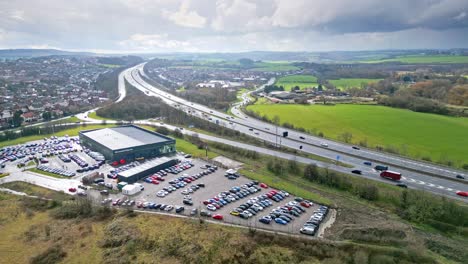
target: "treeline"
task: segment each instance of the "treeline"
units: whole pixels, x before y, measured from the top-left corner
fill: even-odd
[[[381,96],[377,97],[377,103],[381,105],[392,107],[408,109],[417,112],[432,113],[436,114],[447,115],[452,112],[443,104],[437,101],[425,98],[408,95],[396,95],[394,96]]]
[[[237,97],[236,91],[232,91],[228,89],[222,88],[205,88],[193,87],[184,91],[175,94],[189,101],[195,102],[218,110],[227,111],[229,108],[232,102],[236,101]]]
[[[264,87],[264,92],[267,94],[273,91],[284,91],[284,87],[282,86],[272,85],[268,85]]]
[[[79,124],[69,124],[67,125],[48,125],[44,127],[40,127],[36,126],[32,127],[25,127],[17,130],[11,131],[5,131],[4,133],[0,133],[0,142],[12,140],[22,137],[28,136],[39,135],[43,135],[57,133],[57,132],[73,128],[80,126]]]
[[[103,90],[108,93],[108,97],[112,100],[118,97],[119,93],[118,92],[118,74],[126,68],[124,67],[119,67],[107,72],[100,74],[96,80],[96,84],[95,85],[97,89],[102,90]]]
[[[140,92],[139,94],[131,94],[125,97],[125,99],[118,103],[111,104],[97,110],[96,112],[98,116],[119,120],[126,120],[130,121],[144,119],[153,118],[161,116],[162,109],[164,105],[159,98],[147,96]],[[134,90],[132,89],[126,89],[129,90]]]

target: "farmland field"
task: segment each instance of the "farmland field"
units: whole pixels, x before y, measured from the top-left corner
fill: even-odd
[[[349,89],[347,88],[355,87],[360,88],[362,83],[367,84],[377,82],[383,79],[376,79],[356,78],[340,78],[342,79],[330,80],[329,81],[330,83],[334,85],[337,89],[344,90]]]
[[[403,56],[389,59],[373,60],[360,61],[360,62],[365,63],[374,63],[391,62],[414,63],[468,63],[468,56],[440,56],[436,55],[428,56],[421,55],[419,56]]]
[[[458,166],[466,163],[468,140],[466,133],[468,129],[468,118],[460,118],[414,112],[407,110],[379,106],[359,105],[343,105],[329,106],[317,105],[313,106],[295,105],[263,105],[257,104],[248,107],[248,109],[271,118],[278,114],[281,123],[287,122],[317,133],[322,132],[328,138],[339,140],[342,133],[347,132],[352,133],[352,143],[356,144],[362,141],[367,141],[367,145],[373,148],[380,146],[387,150],[396,149],[403,155],[443,162],[449,160],[453,161]]]
[[[315,76],[311,75],[289,75],[291,76],[287,76],[279,78],[275,84],[275,85],[284,87],[285,91],[290,91],[293,87],[298,86],[302,89],[309,87],[314,87],[318,85],[317,83],[317,79]]]

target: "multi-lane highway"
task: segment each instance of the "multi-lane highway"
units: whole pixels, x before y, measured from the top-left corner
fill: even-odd
[[[454,175],[459,174],[464,175],[461,172],[435,165],[411,160],[400,157],[363,149],[357,150],[346,144],[331,141],[283,128],[248,117],[240,111],[239,105],[233,107],[231,111],[235,117],[226,114],[192,102],[182,99],[164,91],[164,87],[156,87],[145,81],[142,77],[144,64],[140,64],[123,72],[123,76],[129,83],[149,96],[156,96],[162,99],[165,103],[182,110],[192,115],[241,132],[277,145],[285,146],[305,152],[336,160],[353,165],[355,169],[361,170],[364,177],[381,180],[377,172],[369,166],[364,165],[364,161],[371,161],[375,164],[387,164],[391,168],[402,173],[402,181],[412,188],[422,189],[449,196],[456,197],[455,191],[468,190],[468,185],[464,182],[456,181]],[[285,138],[281,136],[283,131],[288,131],[289,135]],[[345,170],[349,173],[351,169],[347,168],[339,171]]]

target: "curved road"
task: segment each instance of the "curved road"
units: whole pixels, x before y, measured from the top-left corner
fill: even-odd
[[[386,155],[366,150],[353,150],[351,146],[331,141],[326,141],[322,139],[317,142],[308,142],[318,138],[289,130],[290,136],[286,138],[279,137],[275,135],[276,127],[272,125],[244,116],[240,111],[236,113],[237,117],[228,116],[227,114],[210,109],[205,106],[190,102],[163,91],[146,82],[141,78],[141,74],[144,64],[142,63],[125,71],[124,78],[133,86],[142,91],[149,96],[156,96],[160,98],[169,105],[180,109],[191,115],[211,121],[218,124],[264,140],[271,143],[296,148],[302,147],[302,151],[322,156],[333,160],[338,158],[342,162],[352,164],[354,168],[362,171],[364,177],[382,181],[377,172],[370,167],[362,164],[369,159],[368,157],[360,157],[369,153],[379,159],[385,159]],[[463,182],[454,181],[443,177],[433,177],[431,173],[424,172],[427,167],[418,168],[421,164],[417,163],[416,169],[411,166],[413,161],[409,160],[403,160],[403,162],[408,163],[410,170],[404,169],[397,169],[403,174],[402,181],[412,188],[420,189],[452,197],[457,197],[455,192],[461,190],[468,190],[468,185]],[[340,169],[332,168],[340,171],[350,173],[350,169],[341,167]],[[347,147],[342,152],[335,150],[335,145],[338,147]],[[329,146],[329,148],[320,147],[320,144],[325,141]],[[299,136],[305,137],[302,141],[295,139],[296,135],[299,140]],[[392,181],[382,180],[385,182],[394,184]],[[406,167],[406,164],[401,164],[401,168]],[[435,166],[435,170],[440,170],[441,168]],[[455,173],[451,170],[446,170],[450,173]],[[382,164],[388,164],[383,161]]]

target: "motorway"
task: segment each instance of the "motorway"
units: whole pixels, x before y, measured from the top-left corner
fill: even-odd
[[[402,181],[411,188],[420,189],[447,196],[460,198],[454,192],[468,190],[468,183],[455,180],[453,175],[464,173],[447,168],[390,155],[369,150],[355,150],[349,145],[319,138],[313,136],[288,129],[278,128],[279,135],[284,131],[289,131],[289,136],[285,138],[276,135],[276,126],[248,117],[241,112],[238,105],[231,110],[236,117],[211,109],[205,106],[187,101],[164,91],[164,87],[155,87],[144,80],[142,76],[144,63],[124,71],[124,77],[129,83],[149,96],[155,96],[160,98],[167,104],[180,109],[193,116],[205,119],[218,124],[266,141],[298,150],[302,146],[302,151],[328,158],[333,160],[337,159],[341,162],[353,165],[355,169],[362,170],[362,177],[382,181],[377,172],[370,167],[363,164],[364,161],[376,161],[380,164],[387,164],[392,169],[397,170],[402,173]],[[350,173],[351,169],[342,167],[338,169],[334,167],[334,170]],[[322,142],[328,144],[328,148],[321,147]],[[393,182],[382,180],[393,185]],[[330,164],[326,165],[331,168]]]

